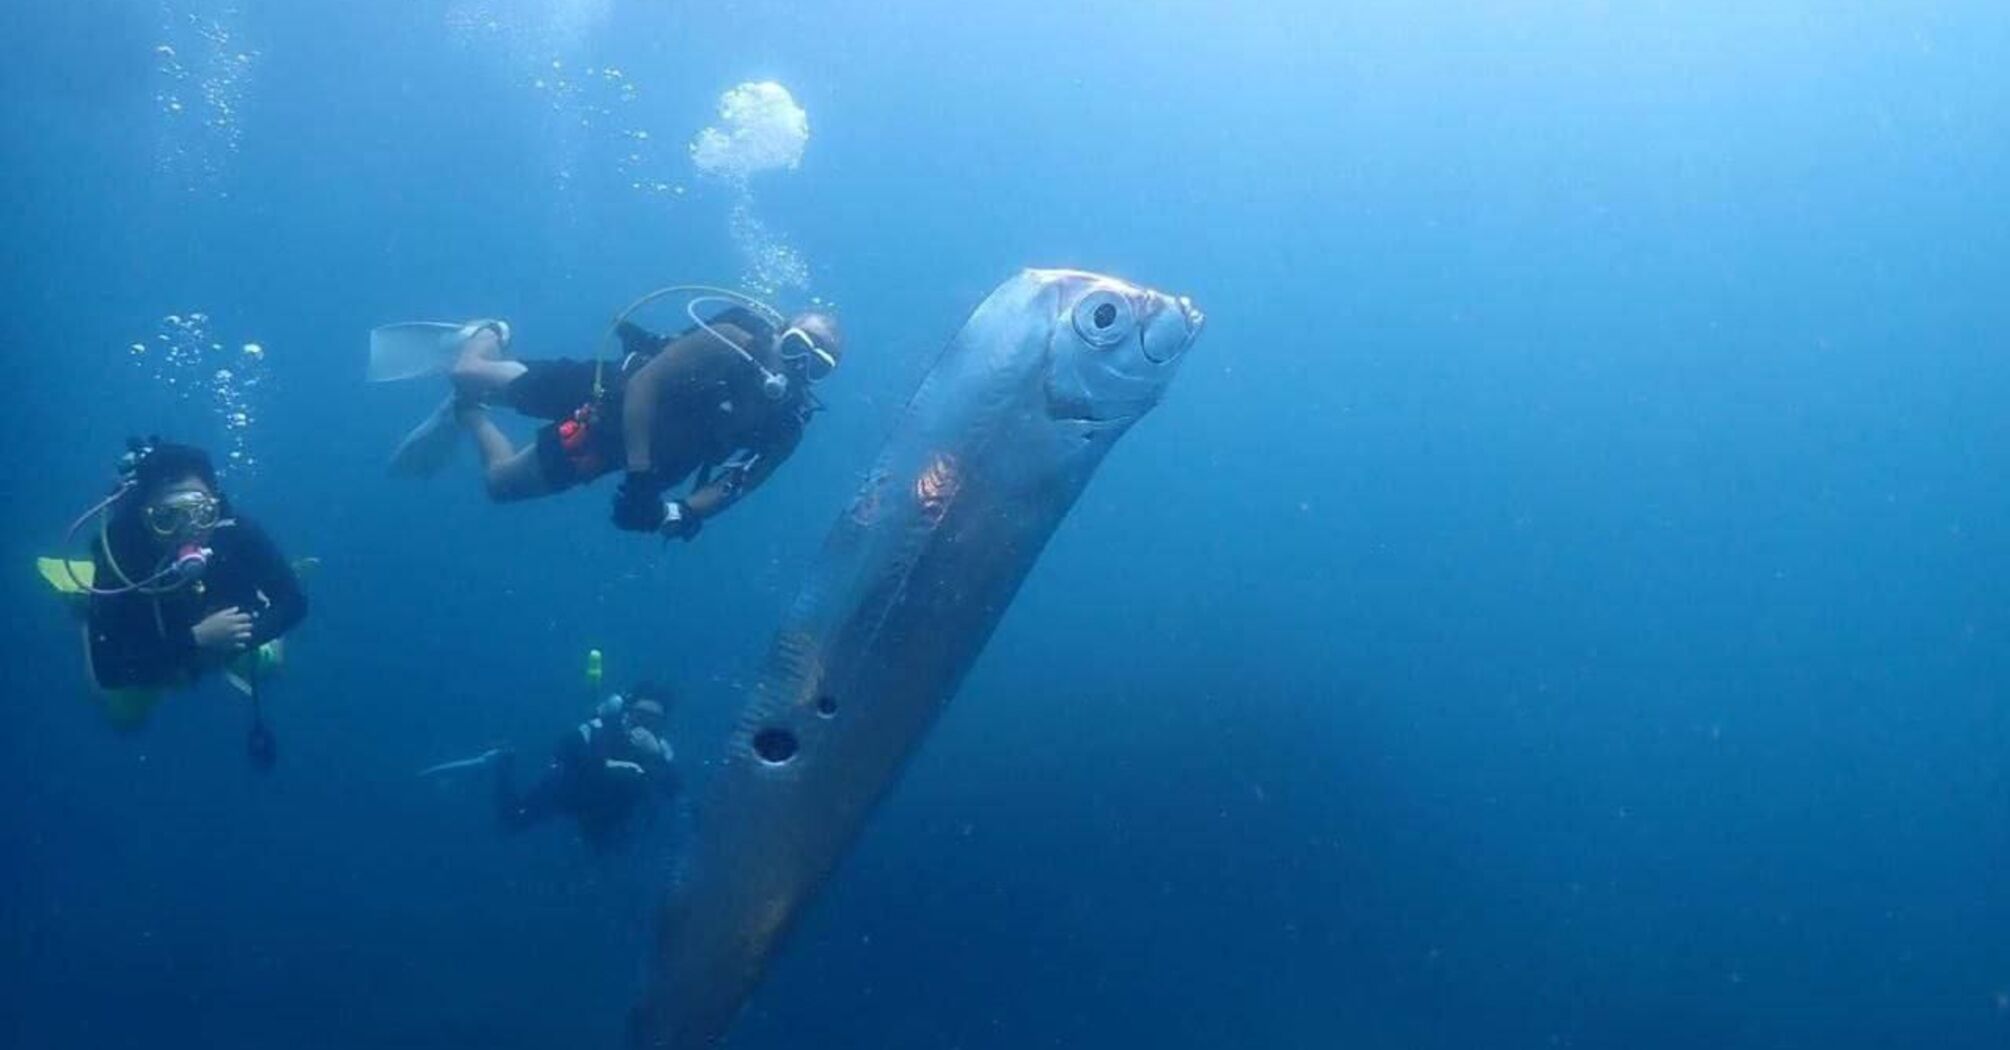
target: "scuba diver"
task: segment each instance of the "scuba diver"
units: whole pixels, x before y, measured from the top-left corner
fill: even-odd
[[[528,789],[518,788],[513,750],[494,748],[474,758],[446,763],[421,771],[427,777],[463,769],[494,767],[493,801],[499,826],[507,833],[519,832],[561,815],[573,818],[583,839],[596,850],[605,850],[625,840],[639,817],[653,814],[652,802],[675,795],[679,785],[671,747],[663,735],[671,695],[657,684],[644,682],[599,703],[592,715],[558,740],[550,759]]]
[[[221,670],[254,700],[251,758],[262,767],[270,766],[274,746],[257,709],[257,677],[277,662],[276,642],[304,619],[308,604],[293,568],[262,529],[232,508],[221,492],[211,458],[199,448],[154,440],[129,442],[115,490],[71,524],[70,540],[95,517],[99,523],[89,562],[43,559],[43,574],[62,591],[85,600],[85,658],[93,684],[106,693],[113,720],[129,727],[143,721],[161,690],[189,685],[211,670]]]
[[[837,320],[820,310],[785,317],[759,300],[708,288],[682,286],[654,291],[623,313],[602,345],[620,344],[620,360],[519,360],[509,356],[510,327],[489,319],[458,326],[424,323],[385,326],[372,332],[371,378],[381,381],[445,371],[454,394],[401,444],[391,463],[395,474],[423,476],[437,472],[454,449],[460,428],[474,432],[483,464],[486,493],[497,502],[550,496],[622,469],[610,517],[617,528],[690,541],[705,523],[763,484],[797,447],[807,423],[822,406],[812,389],[836,369],[843,351]],[[660,336],[626,320],[641,306],[665,295],[698,293],[685,307],[693,326],[672,337]],[[531,445],[518,450],[485,414],[488,405],[502,405],[546,423]],[[678,499],[663,495],[689,478],[692,488]],[[710,318],[699,315],[701,306],[733,304]]]

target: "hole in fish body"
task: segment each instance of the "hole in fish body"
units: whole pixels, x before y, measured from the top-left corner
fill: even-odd
[[[799,751],[799,743],[794,733],[782,727],[767,727],[756,732],[752,740],[752,747],[757,758],[765,764],[772,766],[786,765],[795,758]]]

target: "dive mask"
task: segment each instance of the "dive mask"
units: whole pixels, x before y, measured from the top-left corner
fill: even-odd
[[[804,378],[811,382],[818,382],[828,377],[838,365],[837,356],[803,328],[792,326],[782,334],[777,351],[782,360],[799,368]]]
[[[158,536],[167,537],[214,529],[220,521],[221,501],[205,492],[187,491],[172,494],[146,506],[143,513],[148,528]]]

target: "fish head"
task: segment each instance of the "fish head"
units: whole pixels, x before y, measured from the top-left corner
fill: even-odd
[[[1039,301],[1052,310],[1045,368],[1048,412],[1055,419],[1121,428],[1141,417],[1159,402],[1204,324],[1204,317],[1189,300],[1136,286],[1115,278],[1074,270],[1028,270],[1024,277],[1041,287]]]

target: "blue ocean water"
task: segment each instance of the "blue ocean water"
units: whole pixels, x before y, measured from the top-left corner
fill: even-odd
[[[418,782],[414,770],[505,739],[535,750],[582,714],[581,654],[602,647],[616,681],[655,674],[682,688],[672,736],[700,775],[797,579],[932,355],[994,284],[1026,265],[1094,268],[1197,299],[1211,323],[1166,403],[1124,440],[1055,540],[964,689],[756,996],[733,1045],[917,1047],[1999,1047],[2010,1043],[2010,815],[2005,490],[2010,13],[1997,4],[1213,3],[1184,0],[996,4],[445,0],[339,3],[81,0],[1,10],[0,188],[13,455],[5,457],[9,723],[0,747],[0,1044],[12,1047],[613,1046],[645,970],[650,905],[675,834],[600,859],[556,828],[499,839],[477,785]],[[835,303],[853,347],[804,448],[767,488],[688,546],[641,541],[607,527],[608,486],[507,509],[486,504],[468,466],[424,485],[385,478],[384,456],[440,390],[362,382],[367,329],[406,318],[509,317],[524,353],[587,355],[610,314],[649,288],[682,281],[765,284],[785,304]],[[75,627],[29,569],[105,486],[124,437],[154,431],[246,453],[226,483],[292,554],[321,559],[287,676],[270,689],[282,765],[261,777],[242,762],[243,703],[220,685],[170,699],[139,735],[112,734],[86,699]],[[784,83],[810,120],[801,166],[732,184],[696,171],[686,147],[738,83]]]

